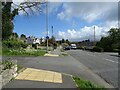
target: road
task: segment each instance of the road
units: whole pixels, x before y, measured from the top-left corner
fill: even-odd
[[[62,56],[58,57],[11,57],[17,60],[19,62],[17,63],[23,66],[23,67],[30,68],[40,69],[53,71],[62,73],[63,74],[68,75],[79,76],[81,78],[85,79],[102,86],[108,87],[110,87],[108,88],[113,87],[107,83],[100,77],[94,73],[81,63],[77,60],[71,56]],[[41,85],[37,84],[39,86],[36,86],[36,82],[29,82],[29,83],[25,81],[19,81],[15,80],[11,82],[6,85],[5,88],[12,88],[24,86],[25,87],[32,83],[32,86],[30,87],[47,87],[43,85],[43,82],[41,82]],[[67,79],[68,78],[63,78],[63,81],[64,83],[63,84],[59,86],[60,88],[60,86],[66,88],[64,87],[69,88],[74,87],[74,85],[72,81],[71,82],[70,78]],[[48,86],[50,89],[51,85],[51,84],[49,84]],[[66,79],[68,81],[66,82],[70,82],[69,83],[65,83]],[[4,60],[7,57],[3,57]],[[20,84],[21,86],[18,85]],[[64,84],[66,85],[63,85]],[[44,86],[41,86],[42,85]]]
[[[68,52],[68,53],[81,63],[83,64],[91,70],[102,78],[107,82],[115,87],[118,87],[118,58],[116,54],[110,53],[98,53],[94,52],[96,53],[86,51],[78,50],[71,50],[66,52]]]

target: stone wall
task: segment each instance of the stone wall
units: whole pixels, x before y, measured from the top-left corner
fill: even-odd
[[[14,65],[14,67],[13,65],[11,69],[2,70],[0,73],[0,90],[1,90],[4,85],[5,85],[13,78],[17,75],[17,64]]]

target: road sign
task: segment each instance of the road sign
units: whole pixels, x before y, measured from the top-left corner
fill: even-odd
[[[46,36],[46,39],[49,39],[49,36]]]

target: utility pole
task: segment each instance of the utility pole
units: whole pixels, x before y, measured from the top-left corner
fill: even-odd
[[[94,47],[95,45],[95,25],[94,27]]]
[[[53,30],[53,26],[51,27],[52,29],[52,45],[54,51],[54,41]]]
[[[53,25],[52,27],[52,37],[53,35]]]
[[[47,0],[46,3],[46,38],[47,44],[46,49],[46,53],[48,53],[48,38],[49,40],[48,33],[48,4],[47,6],[48,2]]]

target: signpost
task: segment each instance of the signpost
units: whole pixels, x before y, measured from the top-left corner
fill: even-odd
[[[48,53],[48,38],[49,40],[48,33],[48,4],[47,6],[48,2],[46,2],[46,35],[47,33],[46,38],[47,44],[46,49],[46,53]]]

